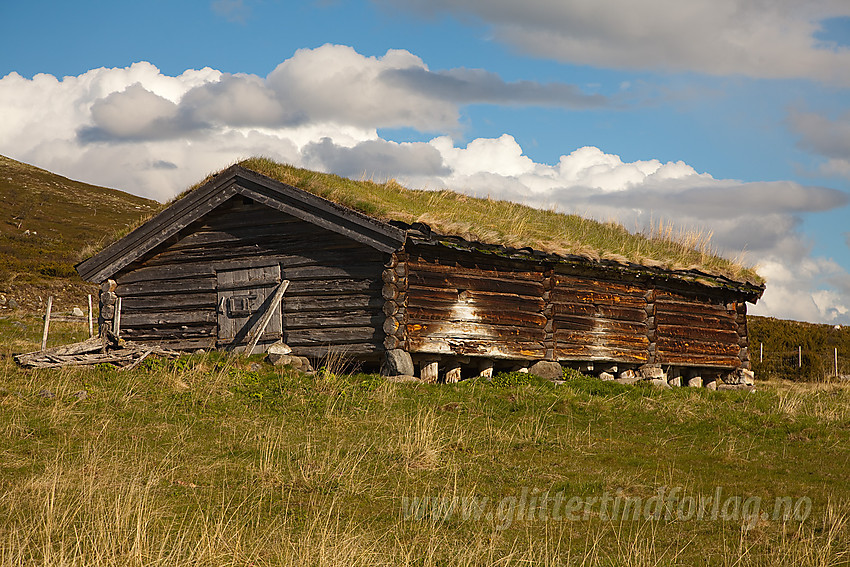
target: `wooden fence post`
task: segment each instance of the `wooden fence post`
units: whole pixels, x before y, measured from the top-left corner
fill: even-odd
[[[120,336],[120,324],[121,320],[122,298],[118,297],[117,299],[114,318],[114,334],[117,340]]]
[[[53,301],[53,297],[49,295],[48,299],[45,317],[44,320],[43,334],[41,346],[41,350],[45,350],[46,348],[49,330],[49,326],[50,322],[52,306]]]
[[[88,322],[89,332],[90,338],[94,336],[93,325],[93,312],[92,295],[88,293]]]

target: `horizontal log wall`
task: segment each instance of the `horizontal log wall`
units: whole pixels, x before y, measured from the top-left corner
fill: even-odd
[[[148,255],[143,261],[132,264],[118,273],[115,293],[122,298],[121,337],[137,341],[161,343],[172,348],[216,348],[217,312],[216,270],[242,268],[279,263],[283,278],[291,281],[282,301],[284,339],[297,355],[320,356],[330,348],[356,355],[378,357],[383,350],[383,305],[380,276],[388,256],[371,248],[280,212],[245,201],[240,197],[229,201]]]
[[[645,363],[648,359],[649,340],[647,335],[646,286],[612,281],[585,276],[555,273],[551,298],[556,360],[598,360],[635,363]]]
[[[394,292],[403,301],[404,331],[392,342],[414,353],[472,356],[525,360],[600,361],[634,364],[657,363],[681,366],[735,368],[749,366],[747,347],[746,306],[743,302],[724,303],[722,292],[713,290],[698,294],[660,289],[652,277],[615,278],[603,272],[571,272],[565,266],[512,260],[482,253],[455,251],[441,246],[408,246],[406,293]]]
[[[709,298],[673,291],[658,290],[655,295],[655,363],[691,366],[712,366],[734,368],[742,366],[743,361],[741,357],[746,355],[747,338],[746,327],[746,304],[741,302],[726,303],[720,298]]]
[[[546,354],[546,320],[543,297],[545,272],[542,266],[517,262],[509,262],[479,254],[457,253],[447,249],[421,245],[408,250],[405,338],[408,350],[417,353],[468,355],[508,359],[543,359]]]

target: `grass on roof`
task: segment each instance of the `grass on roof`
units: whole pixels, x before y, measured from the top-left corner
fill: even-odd
[[[760,284],[764,281],[752,268],[718,255],[710,244],[711,233],[678,230],[670,225],[655,226],[650,234],[633,234],[616,222],[600,222],[575,215],[540,209],[507,201],[473,197],[446,190],[435,191],[407,189],[393,180],[383,183],[359,181],[299,168],[263,158],[250,158],[238,164],[248,169],[354,209],[378,219],[428,223],[437,233],[460,236],[469,240],[515,247],[529,247],[551,253],[580,255],[594,259],[609,259],[674,270],[696,269],[736,280]]]

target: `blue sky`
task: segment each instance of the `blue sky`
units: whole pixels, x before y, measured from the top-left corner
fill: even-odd
[[[295,3],[269,0],[32,2],[0,4],[0,153],[75,178],[165,200],[206,174],[245,156],[261,154],[299,165],[356,177],[396,178],[413,187],[452,189],[617,220],[632,230],[669,220],[682,228],[711,232],[714,246],[730,255],[743,254],[769,280],[766,295],[750,312],[819,322],[850,323],[850,3],[841,0],[754,2],[746,0],[533,0],[320,0]]]

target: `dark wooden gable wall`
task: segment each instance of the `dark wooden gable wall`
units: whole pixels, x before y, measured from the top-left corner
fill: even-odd
[[[114,278],[118,284],[115,293],[122,298],[121,336],[132,340],[161,342],[176,349],[225,347],[217,342],[220,272],[254,268],[268,280],[257,284],[266,291],[277,286],[272,267],[279,266],[278,277],[291,282],[284,295],[280,329],[276,331],[273,324],[261,342],[267,343],[282,337],[298,355],[315,356],[325,352],[329,346],[359,356],[377,358],[383,350],[381,277],[388,254],[311,223],[237,195],[231,198],[140,259],[122,269]]]

